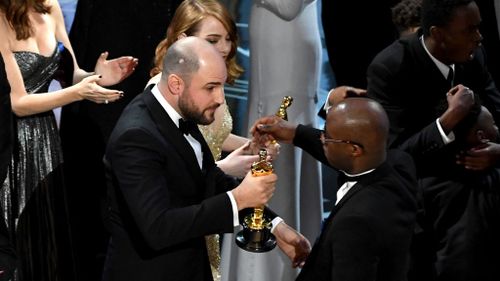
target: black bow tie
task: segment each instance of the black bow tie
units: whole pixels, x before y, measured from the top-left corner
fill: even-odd
[[[193,121],[187,120],[181,118],[180,120],[179,118],[179,129],[182,133],[186,135],[191,134],[196,130],[197,126]]]

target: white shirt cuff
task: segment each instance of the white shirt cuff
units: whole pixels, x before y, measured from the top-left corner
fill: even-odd
[[[438,130],[439,131],[442,138],[444,144],[448,144],[454,141],[455,140],[455,136],[452,130],[448,135],[445,135],[444,131],[441,126],[438,118],[437,120],[436,118],[436,123]]]
[[[284,221],[281,217],[275,217],[271,222],[272,224],[271,233],[275,232],[274,231],[274,230],[278,224]]]
[[[229,192],[226,192],[230,200],[232,208],[233,214],[233,226],[236,227],[240,224],[239,222],[238,209],[236,201],[231,191],[227,191]]]

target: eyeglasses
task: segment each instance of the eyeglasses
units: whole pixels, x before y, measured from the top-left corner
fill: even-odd
[[[344,143],[354,145],[356,145],[364,149],[364,146],[361,144],[357,142],[349,140],[335,139],[329,138],[325,138],[325,134],[324,131],[323,131],[320,136],[320,140],[323,146],[329,143]]]

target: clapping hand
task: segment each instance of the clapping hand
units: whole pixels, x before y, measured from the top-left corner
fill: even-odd
[[[131,75],[135,68],[138,64],[138,59],[131,56],[123,56],[115,59],[107,60],[109,53],[104,51],[99,57],[96,63],[95,69],[95,73],[101,75],[102,79],[99,80],[99,85],[104,86],[111,86],[116,84],[122,81],[130,75]]]
[[[96,103],[107,104],[115,101],[121,98],[124,93],[118,90],[113,90],[105,88],[99,85],[102,78],[98,75],[92,75],[85,78],[77,84],[72,87],[77,87],[77,93],[80,99],[85,99]]]

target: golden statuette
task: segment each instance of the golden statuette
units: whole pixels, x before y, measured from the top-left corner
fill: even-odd
[[[290,107],[293,101],[293,98],[290,96],[284,96],[281,103],[279,108],[276,114],[275,115],[280,118],[286,121],[288,121],[287,108]],[[275,144],[278,142],[276,140],[272,140],[272,143]]]
[[[272,250],[276,245],[276,240],[273,234],[270,233],[272,225],[270,221],[264,215],[264,206],[258,206],[260,207],[255,207],[253,212],[245,217],[243,223],[243,230],[238,233],[236,237],[236,242],[239,247],[252,252],[266,252]],[[261,176],[268,175],[273,173],[273,167],[271,163],[267,161],[267,153],[266,149],[261,149],[259,152],[259,161],[253,163],[251,168],[252,176]]]
[[[293,101],[293,98],[290,96],[284,96],[280,106],[276,114],[277,117],[279,117],[284,120],[288,121],[287,111],[286,111],[288,107],[290,107]]]

